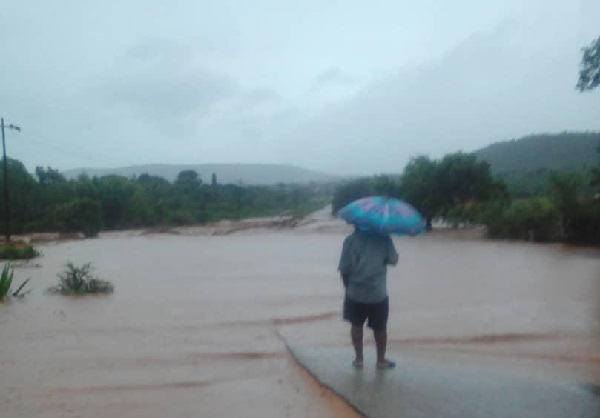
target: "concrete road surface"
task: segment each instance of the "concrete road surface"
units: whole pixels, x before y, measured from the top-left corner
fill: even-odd
[[[323,348],[291,345],[289,347],[297,361],[322,384],[330,388],[366,417],[375,418],[497,418],[513,418],[517,417],[536,418],[600,418],[600,392],[598,387],[574,384],[570,385],[551,381],[525,379],[497,372],[466,370],[454,366],[450,367],[405,360],[391,352],[389,357],[397,360],[397,366],[394,370],[380,371],[375,369],[374,364],[365,359],[365,369],[357,370],[351,366],[352,353],[351,349],[327,347]]]

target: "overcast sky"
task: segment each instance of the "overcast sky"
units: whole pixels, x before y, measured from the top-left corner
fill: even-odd
[[[400,172],[411,157],[422,154],[435,158],[460,150],[469,152],[498,141],[544,132],[600,130],[600,91],[582,94],[575,90],[582,47],[600,35],[600,0],[373,0],[264,0],[232,1],[172,0],[72,1],[22,0],[4,3],[0,11],[0,113],[8,123],[22,125],[23,133],[7,132],[7,155],[23,162],[31,172],[38,164],[63,170],[79,167],[111,167],[150,163],[208,163],[235,162],[292,164],[337,174],[364,174]]]

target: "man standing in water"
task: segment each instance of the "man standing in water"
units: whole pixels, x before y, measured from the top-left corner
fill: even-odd
[[[373,330],[377,353],[376,369],[390,369],[395,367],[395,363],[385,358],[387,342],[387,323],[389,312],[389,306],[386,285],[387,265],[396,265],[398,261],[398,255],[390,237],[366,231],[360,231],[358,228],[344,240],[342,252],[338,269],[341,275],[345,288],[343,319],[351,323],[351,337],[355,352],[354,367],[363,368],[363,327],[365,322]]]

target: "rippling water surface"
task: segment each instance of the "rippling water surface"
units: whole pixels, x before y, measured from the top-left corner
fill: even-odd
[[[17,282],[30,276],[34,291],[22,302],[14,301],[0,306],[0,409],[2,417],[118,416],[123,417],[252,416],[354,416],[352,412],[316,385],[291,361],[281,338],[317,345],[349,346],[348,330],[340,315],[342,288],[335,269],[346,228],[316,221],[305,228],[254,231],[220,236],[109,234],[99,239],[41,245],[42,256],[35,265],[16,268]],[[436,233],[422,237],[394,239],[401,257],[398,267],[390,269],[388,284],[391,302],[390,353],[427,360],[551,379],[600,383],[600,253],[593,250],[459,238]],[[56,275],[68,260],[77,264],[92,261],[100,278],[112,280],[117,289],[112,296],[72,298],[45,295],[43,289],[57,282]]]

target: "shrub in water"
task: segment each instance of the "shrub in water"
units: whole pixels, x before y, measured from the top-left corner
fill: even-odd
[[[555,205],[550,199],[542,197],[534,197],[534,198],[515,200],[507,206],[497,206],[488,208],[485,222],[488,228],[488,234],[494,238],[503,238],[528,240],[540,242],[553,241],[559,236],[559,215]]]
[[[39,256],[39,253],[33,246],[25,244],[2,244],[0,247],[0,259],[10,260],[21,259],[31,259]]]
[[[100,279],[92,275],[92,267],[91,263],[87,263],[79,267],[68,261],[65,271],[58,274],[60,280],[59,284],[48,289],[52,293],[57,293],[65,295],[96,294],[94,293],[112,293],[114,290],[112,283]]]
[[[0,275],[0,301],[2,301],[9,295],[11,286],[13,281],[14,269],[7,262],[4,266]],[[28,291],[21,293],[26,284],[30,281],[27,279],[20,285],[16,291],[12,293],[12,297],[22,297],[30,291]]]

